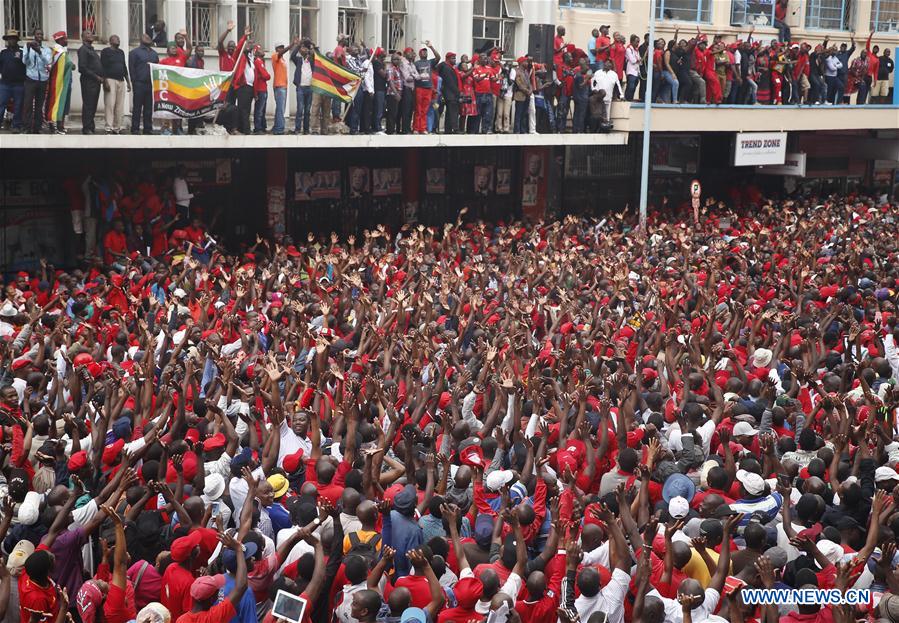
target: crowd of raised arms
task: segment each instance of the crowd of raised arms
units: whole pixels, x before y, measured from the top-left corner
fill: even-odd
[[[280,234],[237,252],[209,246],[176,229],[167,254],[133,254],[75,269],[41,268],[8,281],[0,305],[0,411],[2,442],[0,619],[14,623],[204,623],[289,621],[271,611],[279,590],[308,601],[301,623],[476,623],[492,615],[514,623],[703,623],[850,623],[860,619],[899,622],[897,416],[899,404],[897,206],[864,196],[831,196],[732,208],[712,199],[696,214],[653,214],[643,230],[631,214],[527,224],[459,220],[441,227],[376,228],[361,235],[296,241]],[[754,605],[746,595],[755,588],[871,589],[868,603],[852,605]]]
[[[857,56],[854,33],[849,42],[831,45],[828,38],[818,44],[792,40],[789,27],[776,18],[779,36],[767,42],[753,38],[754,25],[746,38],[727,42],[720,34],[710,38],[698,28],[693,38],[658,39],[650,46],[649,37],[612,32],[607,24],[593,30],[584,48],[567,40],[565,26],[556,27],[551,62],[540,63],[526,54],[512,61],[510,51],[488,47],[470,55],[438,50],[428,40],[417,50],[410,47],[392,52],[355,43],[341,34],[334,49],[323,50],[307,38],[276,46],[268,58],[248,27],[237,41],[231,37],[236,25],[230,21],[217,43],[219,71],[235,71],[226,106],[213,119],[157,122],[163,134],[196,133],[217,125],[232,134],[324,134],[328,133],[373,134],[595,132],[610,130],[612,99],[700,105],[749,105],[890,104],[894,65],[890,49],[871,45],[871,37]],[[94,50],[95,34],[85,30],[77,56],[82,95],[82,132],[95,134],[98,103],[103,90],[106,133],[122,133],[128,92],[132,91],[131,134],[153,133],[153,92],[150,63],[205,69],[204,47],[192,44],[184,29],[168,42],[164,21],[153,25],[126,57],[117,35],[109,36],[107,49]],[[43,32],[37,29],[22,49],[17,31],[6,33],[7,47],[0,55],[0,99],[13,132],[41,133],[44,127],[43,107],[51,67],[69,43],[65,31],[53,34],[54,47],[43,45]],[[317,57],[333,62],[363,78],[350,104],[312,88]],[[295,91],[293,128],[289,128],[286,111],[290,91]],[[65,119],[53,118],[48,130],[65,134]],[[648,65],[654,66],[652,84],[647,79]],[[271,129],[267,112],[275,108]],[[166,49],[161,57],[153,47]]]

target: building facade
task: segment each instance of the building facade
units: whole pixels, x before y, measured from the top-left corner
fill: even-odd
[[[158,20],[164,20],[169,40],[182,28],[190,33],[192,41],[205,47],[208,66],[216,67],[216,42],[229,21],[235,22],[239,34],[247,25],[253,29],[256,39],[268,51],[297,37],[310,37],[324,52],[333,49],[339,34],[345,34],[353,41],[390,51],[419,46],[430,40],[439,52],[469,53],[495,46],[502,48],[508,58],[515,58],[528,50],[531,24],[565,25],[567,41],[585,49],[593,29],[605,24],[625,35],[646,33],[649,18],[650,0],[3,0],[0,30],[15,29],[29,36],[36,26],[47,34],[65,29],[73,49],[78,48],[82,30],[94,30],[101,47],[111,34],[117,34],[126,46],[136,46],[141,36]],[[795,38],[815,42],[828,38],[844,42],[852,31],[861,43],[874,30],[874,41],[882,47],[899,45],[899,0],[789,0],[785,21]],[[759,38],[774,38],[774,0],[657,0],[656,17],[659,36],[671,36],[677,28],[685,37],[694,34],[697,26],[707,33],[720,33],[730,39],[744,37],[752,23]],[[80,85],[74,80],[72,110],[80,111]]]

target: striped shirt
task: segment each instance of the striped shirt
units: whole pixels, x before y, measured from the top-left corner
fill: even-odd
[[[741,528],[745,527],[749,522],[754,513],[762,513],[766,519],[762,522],[766,524],[774,520],[778,515],[783,503],[783,499],[780,493],[775,491],[765,497],[754,499],[740,499],[729,505],[732,510],[738,513],[745,514],[740,523]]]

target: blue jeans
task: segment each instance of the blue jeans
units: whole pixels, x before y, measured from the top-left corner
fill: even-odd
[[[630,74],[626,76],[625,100],[629,101],[633,101],[635,93],[639,80],[639,76]]]
[[[5,84],[0,81],[0,106],[4,112],[9,98],[13,99],[13,117],[12,128],[23,128],[22,116],[24,99],[24,83]]]
[[[254,115],[254,131],[258,132],[262,132],[267,129],[265,116],[266,112],[266,107],[268,92],[260,92],[255,94]]]
[[[438,110],[434,107],[433,103],[428,107],[427,118],[427,131],[431,133],[436,131],[438,120]]]
[[[574,103],[573,130],[574,133],[583,133],[585,130],[585,122],[588,105],[588,100],[575,98]]]
[[[287,96],[287,87],[276,87],[274,90],[274,96],[276,108],[273,129],[273,134],[283,134],[285,130],[285,117],[284,119]]]
[[[341,118],[342,110],[342,101],[337,98],[331,98],[331,112],[332,118]],[[362,89],[360,87],[359,92],[361,93]]]
[[[296,88],[297,104],[295,119],[295,131],[299,133],[302,124],[302,130],[305,134],[309,132],[310,119],[310,113],[312,98],[312,91],[310,86],[300,86]]]
[[[550,103],[545,98],[543,95],[535,95],[535,115],[537,110],[544,109],[547,114],[549,128],[551,132],[555,130],[555,117],[553,109]]]
[[[492,94],[488,93],[478,93],[476,97],[480,125],[479,132],[482,134],[492,133],[493,113],[494,104]]]
[[[347,123],[351,131],[355,133],[359,133],[364,97],[363,89],[359,88],[349,110],[347,117]]]
[[[678,99],[679,83],[676,77],[670,72],[666,70],[662,70],[662,79],[663,85],[667,85],[668,89],[662,91],[662,96],[663,101],[666,101],[666,96],[670,96],[670,103],[676,103]]]
[[[379,132],[383,130],[382,125],[382,121],[385,113],[386,101],[386,91],[375,91],[374,96],[374,110],[372,131]]]

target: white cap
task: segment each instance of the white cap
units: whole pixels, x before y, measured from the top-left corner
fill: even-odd
[[[17,315],[18,311],[14,305],[9,301],[7,300],[4,305],[0,309],[0,316],[5,317],[13,317]]]
[[[841,545],[833,541],[822,539],[815,544],[819,551],[833,564],[839,563],[845,554],[845,551]]]
[[[211,501],[216,501],[223,495],[225,488],[225,482],[223,476],[217,473],[209,474],[205,479],[204,496]]]
[[[499,491],[504,485],[508,483],[515,477],[511,470],[496,470],[487,475],[484,482],[486,488],[493,491]]]
[[[894,469],[890,467],[886,466],[880,466],[875,471],[875,482],[882,482],[886,481],[895,480],[899,481],[899,473]]]
[[[742,484],[744,489],[751,495],[759,495],[765,492],[766,484],[764,480],[760,475],[744,470],[738,470],[736,476],[737,480]]]
[[[757,368],[766,367],[771,363],[773,357],[773,353],[771,350],[764,348],[756,349],[752,356],[752,365]]]
[[[683,496],[677,496],[670,499],[668,509],[671,516],[676,519],[684,518],[689,512],[689,502]]]
[[[187,296],[187,295],[186,291],[181,288],[178,288],[174,290],[173,295],[175,298],[183,298]]]
[[[737,423],[734,427],[732,432],[733,436],[754,436],[759,434],[759,431],[747,422],[741,422],[743,421]]]

